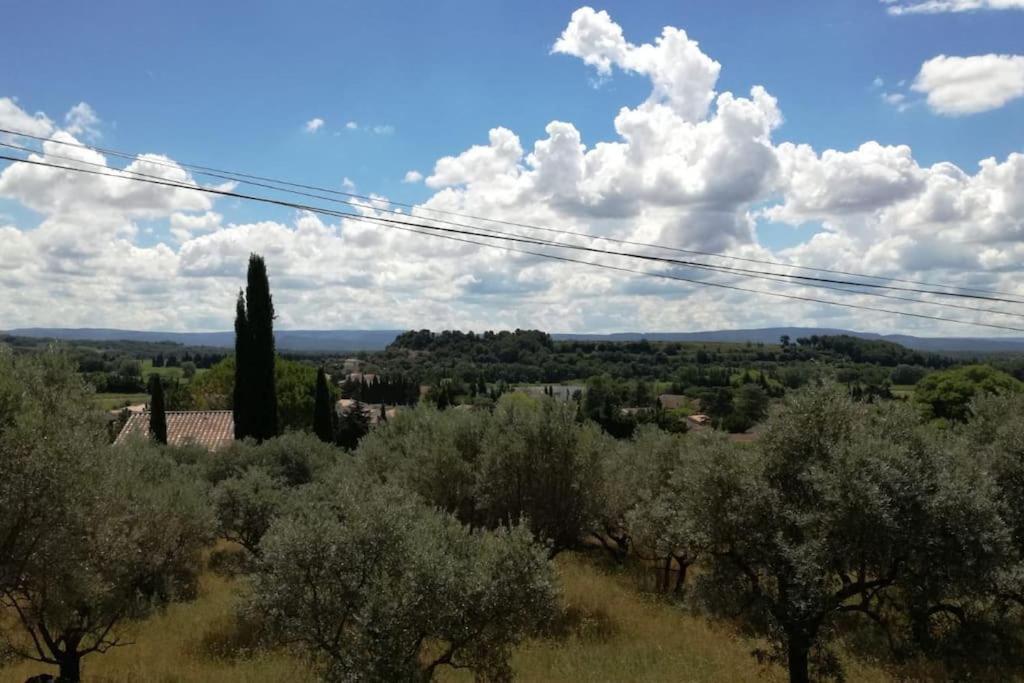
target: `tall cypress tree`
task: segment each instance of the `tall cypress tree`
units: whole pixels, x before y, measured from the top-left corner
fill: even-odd
[[[314,413],[314,432],[323,442],[333,442],[335,437],[333,419],[334,413],[324,368],[320,367],[317,374]]]
[[[275,342],[273,332],[274,311],[265,263],[260,255],[250,254],[246,295],[246,310],[251,339],[250,357],[251,383],[250,387],[252,399],[250,433],[259,441],[278,435],[278,418],[275,371]]]
[[[160,443],[167,445],[167,427],[163,387],[159,375],[153,374],[150,378],[150,391],[151,395],[150,406],[150,420],[149,427],[154,439]]]
[[[244,296],[240,291],[236,309],[236,361],[234,399],[235,438],[252,437],[259,441],[278,435],[278,419],[275,372],[276,353],[273,332],[274,312],[265,263],[262,257],[251,253],[248,266],[247,283]]]
[[[233,396],[234,435],[236,439],[241,439],[252,435],[251,426],[251,392],[249,388],[252,376],[250,356],[251,337],[243,292],[240,289],[236,307],[235,332],[235,378]]]

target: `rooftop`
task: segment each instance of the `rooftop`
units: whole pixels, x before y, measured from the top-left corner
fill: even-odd
[[[174,446],[197,445],[212,451],[224,448],[234,440],[234,430],[233,413],[229,410],[210,410],[206,411],[166,411],[168,445]],[[132,415],[125,424],[114,443],[122,444],[133,438],[150,436],[149,428],[150,412]]]

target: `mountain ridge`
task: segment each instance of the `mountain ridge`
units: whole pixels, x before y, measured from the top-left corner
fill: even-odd
[[[922,337],[900,334],[884,334],[854,331],[837,328],[771,327],[691,332],[626,332],[599,334],[587,333],[551,333],[552,338],[559,340],[600,341],[634,341],[644,339],[652,341],[727,342],[778,343],[781,336],[787,335],[794,341],[799,337],[814,335],[846,335],[894,342],[918,351],[972,352],[979,353],[1024,352],[1024,338],[1002,337]],[[30,327],[13,329],[1,332],[11,336],[80,341],[117,341],[172,342],[194,346],[233,347],[234,335],[233,331],[213,332],[178,332],[131,330],[111,328],[64,328]],[[275,332],[278,348],[285,351],[310,352],[374,351],[383,349],[405,330],[280,330]]]

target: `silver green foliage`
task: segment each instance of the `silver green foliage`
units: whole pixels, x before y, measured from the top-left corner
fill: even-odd
[[[422,504],[404,490],[357,475],[346,466],[305,492],[304,502],[276,520],[262,541],[259,567],[254,575],[248,609],[270,623],[280,641],[303,647],[327,681],[430,680],[440,666],[471,668],[479,678],[495,681],[512,680],[508,662],[512,646],[544,625],[552,616],[557,601],[555,584],[545,547],[537,543],[525,527],[517,525],[490,531],[471,531],[449,515]]]

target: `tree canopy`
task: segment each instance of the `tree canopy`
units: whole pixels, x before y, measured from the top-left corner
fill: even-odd
[[[78,683],[82,657],[124,644],[121,629],[128,620],[143,617],[157,605],[193,594],[202,549],[211,538],[212,517],[203,484],[159,449],[143,440],[124,447],[107,446],[95,414],[82,408],[88,396],[70,363],[58,352],[15,360],[0,348],[0,510],[0,552],[0,605],[7,613],[0,625],[0,637],[14,656],[59,666],[62,682]]]
[[[430,680],[436,669],[445,666],[468,668],[485,680],[512,680],[508,662],[511,646],[545,624],[553,614],[555,589],[545,550],[522,526],[474,533],[446,514],[423,505],[399,488],[377,485],[346,468],[305,494],[301,505],[274,522],[261,543],[262,559],[253,580],[249,609],[269,620],[282,640],[302,646],[311,654],[326,680]]]
[[[1013,393],[1021,392],[1024,385],[1013,377],[988,365],[970,365],[932,373],[919,381],[915,389],[914,398],[928,417],[963,422],[969,415],[969,405],[972,399],[982,394]]]

